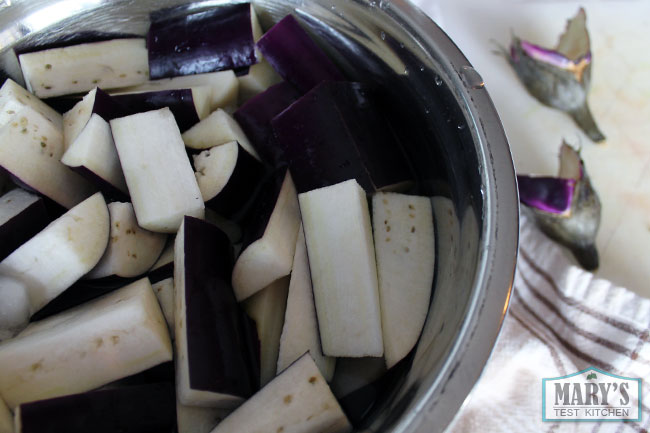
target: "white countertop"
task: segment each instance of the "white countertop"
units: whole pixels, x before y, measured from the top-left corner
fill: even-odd
[[[511,148],[517,172],[523,174],[557,175],[559,146],[564,138],[573,146],[581,146],[587,170],[602,202],[602,219],[597,241],[601,265],[596,275],[650,298],[650,2],[642,0],[595,1],[527,0],[413,0],[447,32],[482,76],[503,123]],[[592,85],[589,97],[590,109],[607,139],[602,145],[591,142],[565,114],[542,105],[529,95],[503,57],[494,54],[495,42],[508,47],[513,33],[525,40],[549,48],[554,47],[568,19],[574,16],[580,6],[585,7],[593,56]]]

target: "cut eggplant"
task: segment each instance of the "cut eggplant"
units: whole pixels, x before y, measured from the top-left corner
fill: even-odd
[[[10,409],[27,402],[84,392],[172,359],[171,344],[163,316],[148,279],[143,279],[106,296],[31,325],[15,338],[0,345],[0,391]]]
[[[263,159],[275,166],[283,159],[282,151],[274,138],[271,124],[271,120],[299,98],[300,94],[289,83],[283,82],[270,87],[247,101],[234,113],[234,117]]]
[[[210,88],[210,111],[214,111],[218,108],[222,108],[227,110],[231,110],[236,107],[237,103],[239,88],[239,82],[237,77],[232,70],[223,71],[201,74],[189,75],[150,81],[136,86],[120,89],[120,92],[128,93],[183,89],[207,86]]]
[[[381,377],[387,370],[384,358],[370,357],[366,358],[338,358],[336,362],[336,371],[334,372],[333,379],[330,386],[337,399],[341,399],[362,388],[371,384]]]
[[[267,61],[263,60],[258,63],[250,66],[248,73],[246,75],[238,77],[239,85],[239,102],[240,104],[247,101],[252,97],[264,91],[271,86],[283,81],[279,75]]]
[[[229,409],[213,408],[186,406],[178,403],[176,407],[177,427],[177,433],[208,433],[223,419],[233,411]]]
[[[408,185],[413,178],[399,142],[392,130],[390,124],[377,107],[378,96],[372,87],[360,83],[340,82],[323,82],[273,119],[271,123],[278,142],[289,164],[299,193],[334,184],[353,178],[368,192],[388,189],[395,190]]]
[[[60,161],[63,153],[63,137],[61,131],[42,115],[27,105],[22,111],[16,113],[7,124],[0,128],[0,165],[23,184],[49,198],[68,209],[74,206],[93,194],[94,190],[93,186],[77,174],[72,171]]]
[[[321,82],[326,80],[337,81],[346,79],[327,56],[310,37],[293,16],[288,15],[276,24],[260,38],[257,45],[263,56],[284,79],[295,86],[304,94]]]
[[[4,260],[8,255],[47,226],[49,220],[43,199],[33,194],[17,188],[0,197],[0,261]]]
[[[285,316],[280,342],[277,369],[278,374],[306,352],[309,352],[319,368],[325,379],[329,382],[333,378],[336,359],[324,356],[322,352],[314,303],[311,278],[303,228],[301,225],[298,235],[292,269]]]
[[[252,65],[258,61],[255,51],[256,33],[260,32],[259,27],[254,25],[257,21],[254,10],[248,2],[241,4],[227,5],[204,11],[180,15],[172,9],[168,15],[164,11],[152,14],[147,43],[149,57],[150,77],[154,79],[211,72],[229,69],[234,69]]]
[[[291,270],[300,221],[300,211],[294,185],[288,169],[277,170],[263,188],[258,197],[257,207],[251,211],[251,219],[246,222],[242,253],[236,261],[232,276],[232,284],[238,301],[245,299],[267,286],[276,280],[289,274]]]
[[[289,278],[285,277],[276,281],[247,299],[244,303],[244,308],[250,317],[255,321],[260,342],[260,386],[264,386],[276,376],[276,371],[280,341],[284,321],[289,283]]]
[[[421,333],[429,309],[434,273],[435,256],[434,239],[434,230],[431,201],[429,197],[413,196],[394,193],[376,193],[372,199],[374,230],[374,239],[376,254],[384,348],[384,355],[389,369],[408,354],[415,345]]]
[[[88,43],[28,53],[19,55],[19,62],[29,90],[39,97],[44,98],[77,93],[85,93],[98,86],[107,89],[136,85],[146,81],[148,77],[147,50],[145,46],[145,40],[141,38],[132,38]]]
[[[259,160],[258,154],[236,121],[228,113],[221,109],[218,110],[182,134],[183,140],[186,146],[192,149],[198,149],[202,150],[207,149],[233,141],[237,141],[245,150]]]
[[[109,235],[109,213],[105,202],[101,194],[97,193],[70,210],[20,247],[0,263],[0,274],[21,283],[28,294],[31,314],[37,311],[74,283],[96,265],[106,249]]]
[[[14,419],[11,412],[6,405],[3,399],[0,396],[0,433],[14,433]]]
[[[176,231],[181,223],[184,215],[188,215],[203,218],[204,214],[204,205],[198,185],[184,147],[180,132],[172,114],[168,108],[162,109],[111,120],[110,124],[123,171],[128,187],[139,226],[151,231],[172,233]]]
[[[128,278],[141,275],[151,268],[159,257],[165,246],[167,235],[156,233],[143,229],[138,226],[132,203],[111,202],[108,206],[110,217],[110,240],[104,254],[97,265],[87,274],[85,278],[94,279],[115,276]]]
[[[264,176],[265,172],[263,164],[251,155],[240,145],[235,141],[219,145],[193,156],[196,177],[205,205],[227,218],[231,218],[245,208],[246,204],[250,203]]]
[[[242,432],[253,433],[276,432],[330,433],[341,433],[350,432],[352,428],[346,417],[316,365],[309,354],[305,354],[256,394],[216,426],[212,433],[229,433]]]
[[[30,301],[27,292],[23,283],[12,278],[5,277],[0,274],[0,298],[3,302],[0,302],[0,341],[6,340],[11,338],[27,326],[31,312]]]
[[[185,405],[228,408],[235,407],[256,391],[259,381],[259,355],[250,349],[258,344],[255,330],[247,327],[245,314],[235,299],[229,280],[232,264],[232,249],[227,236],[212,224],[190,217],[185,217],[176,237],[174,265],[175,307],[175,334],[177,386],[177,393],[180,403]]]
[[[157,298],[169,329],[171,338],[174,339],[174,284],[173,277],[171,277],[152,284],[152,288]]]
[[[173,237],[170,237],[165,248],[156,262],[151,268],[148,276],[152,284],[163,280],[169,278],[173,277],[174,246],[174,241]]]
[[[61,114],[52,108],[11,79],[7,79],[0,89],[0,126],[9,122],[13,115],[20,111],[25,107],[28,106],[45,117],[48,120],[60,131],[63,127],[63,120]]]
[[[171,432],[175,423],[175,401],[173,383],[158,383],[145,385],[120,387],[94,391],[21,404],[16,410],[16,433],[55,433],[63,431],[67,433],[112,433],[116,432],[127,433],[148,433]]]
[[[376,264],[369,210],[365,192],[355,180],[349,180],[335,185],[300,194],[299,200],[308,254],[322,348],[325,355],[343,357],[378,357],[383,355],[382,330]]]
[[[168,107],[172,113],[181,132],[185,131],[206,117],[210,114],[210,107],[211,89],[207,86],[191,87],[193,88],[164,90],[130,93],[114,93],[112,96],[116,101],[127,108],[128,114],[134,114],[158,109]]]

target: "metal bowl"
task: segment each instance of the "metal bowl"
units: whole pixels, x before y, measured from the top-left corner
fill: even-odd
[[[434,196],[437,259],[433,297],[426,325],[417,348],[399,367],[388,389],[384,389],[366,416],[362,432],[437,432],[445,429],[470,393],[492,350],[507,308],[515,268],[518,237],[518,200],[513,166],[508,144],[499,119],[480,76],[444,32],[422,12],[405,0],[259,0],[254,2],[263,26],[268,27],[288,13],[294,13],[343,69],[354,79],[379,83],[388,91],[388,113],[394,120],[418,178],[420,193]],[[21,83],[22,79],[13,47],[46,43],[66,34],[84,31],[146,34],[149,11],[187,2],[183,0],[4,0],[0,5],[0,66],[5,73]],[[222,4],[225,0],[194,2],[192,7]]]

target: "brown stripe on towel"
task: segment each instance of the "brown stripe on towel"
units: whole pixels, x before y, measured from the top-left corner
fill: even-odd
[[[529,326],[523,319],[518,316],[518,314],[513,311],[510,311],[511,316],[520,323],[520,325],[541,342],[547,347],[556,366],[561,375],[564,376],[568,374],[561,360],[559,353],[556,348],[543,337]]]

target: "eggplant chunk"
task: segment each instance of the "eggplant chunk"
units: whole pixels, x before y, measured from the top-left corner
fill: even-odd
[[[383,355],[382,331],[376,264],[369,210],[365,192],[354,179],[301,194],[299,200],[308,254],[323,353],[328,356],[349,357],[379,357]]]
[[[173,340],[175,331],[174,318],[174,285],[173,278],[168,278],[152,284],[152,288],[158,300],[170,332],[170,336]]]
[[[106,249],[109,235],[109,213],[105,202],[101,194],[97,193],[70,210],[20,247],[0,263],[0,274],[21,283],[28,294],[31,314],[37,311],[74,283],[96,265]]]
[[[84,392],[141,371],[172,359],[171,344],[163,316],[148,279],[142,279],[108,295],[31,325],[15,338],[0,345],[0,392],[11,409],[22,403]]]
[[[115,276],[128,278],[141,275],[151,268],[159,257],[165,245],[167,236],[164,234],[151,232],[138,226],[132,203],[111,202],[108,206],[110,217],[110,235],[108,245],[104,254],[97,265],[85,277],[91,279]]]
[[[211,148],[193,156],[196,177],[206,207],[210,208],[227,218],[231,218],[244,209],[253,197],[265,173],[264,165],[236,142],[228,143]]]
[[[16,249],[46,227],[49,222],[46,208],[43,199],[29,192],[16,188],[0,197],[0,261],[4,259]]]
[[[95,188],[84,179],[64,165],[60,160],[64,151],[63,146],[63,137],[61,131],[51,122],[41,114],[27,105],[23,110],[16,113],[9,122],[0,128],[0,166],[17,178],[22,183],[68,209],[74,206],[93,194]]]
[[[19,55],[19,62],[29,90],[39,97],[44,98],[86,92],[97,86],[107,89],[136,85],[147,80],[148,76],[147,51],[144,38],[130,38],[88,43],[28,53]]]
[[[280,341],[284,320],[288,294],[289,278],[285,277],[276,281],[247,299],[244,303],[244,308],[250,317],[255,321],[260,342],[260,386],[264,386],[275,377]]]
[[[434,273],[435,258],[433,217],[430,198],[393,193],[376,193],[372,199],[374,230],[374,238],[376,253],[385,359],[389,369],[406,356],[415,345],[421,333],[429,309]]]
[[[267,286],[276,280],[289,274],[291,270],[300,221],[300,211],[294,185],[288,170],[284,169],[276,172],[263,188],[259,195],[257,207],[251,211],[251,218],[246,224],[242,252],[236,261],[232,276],[232,284],[238,301],[245,299]]]
[[[0,341],[11,338],[27,326],[31,312],[30,303],[27,291],[22,283],[12,278],[5,277],[0,275]]]
[[[248,73],[245,75],[238,77],[239,85],[239,97],[238,99],[240,104],[244,103],[252,97],[264,91],[271,86],[282,81],[282,79],[279,75],[267,61],[263,60],[258,63],[250,66]]]
[[[1,396],[0,399],[0,433],[14,433],[14,419],[11,413]]]
[[[45,117],[48,120],[60,131],[63,127],[63,120],[62,115],[11,79],[7,79],[0,89],[0,125],[6,124],[17,112],[21,111],[24,107],[28,106]]]
[[[173,430],[175,418],[174,414],[175,406],[174,388],[172,383],[156,383],[151,384],[110,388],[21,404],[16,410],[16,433],[55,433],[63,431],[67,433],[112,433],[116,432],[127,433],[148,433],[169,432]]]
[[[319,368],[325,379],[329,382],[333,378],[336,358],[323,356],[319,334],[311,278],[303,228],[301,226],[299,230],[290,281],[285,317],[280,341],[277,368],[278,374],[306,352],[309,352]]]
[[[248,327],[246,315],[236,301],[229,280],[232,264],[232,249],[227,236],[214,225],[191,217],[185,217],[176,237],[174,262],[176,378],[178,400],[184,405],[227,408],[234,408],[258,389],[259,373],[258,354],[251,349],[259,344],[255,330]]]
[[[172,114],[168,107],[158,110],[141,113],[111,120],[110,124],[120,160],[138,222],[142,228],[153,231],[171,233],[176,232],[182,221],[184,214],[200,218],[204,218],[204,205],[198,185],[184,147],[180,132]]]
[[[229,409],[214,408],[187,406],[177,403],[176,409],[177,429],[178,433],[208,433],[223,419],[233,411]]]
[[[272,432],[321,433],[343,433],[351,431],[351,426],[316,365],[309,354],[305,354],[274,379],[265,387],[227,417],[214,429],[211,433],[233,433],[237,432],[258,433]]]

